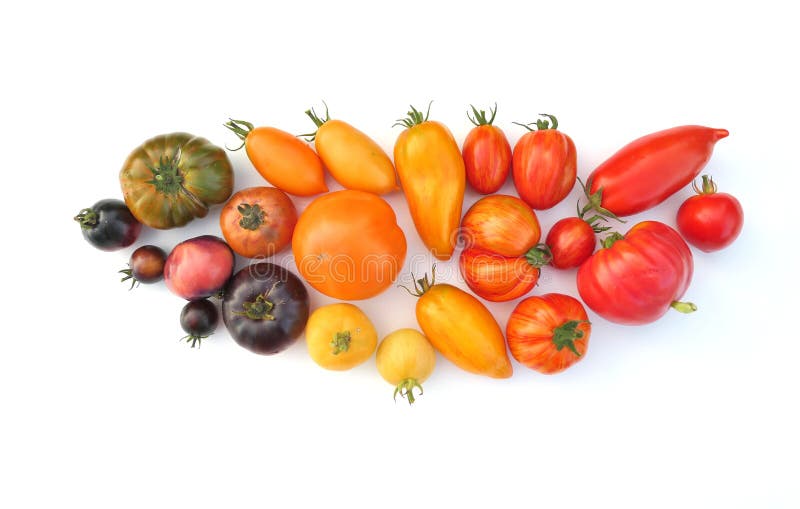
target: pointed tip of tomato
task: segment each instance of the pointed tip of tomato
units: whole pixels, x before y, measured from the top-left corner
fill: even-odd
[[[714,136],[716,140],[719,140],[729,136],[729,131],[725,129],[715,129]]]

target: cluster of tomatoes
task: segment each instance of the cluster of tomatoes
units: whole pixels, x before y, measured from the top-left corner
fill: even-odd
[[[472,107],[474,125],[461,149],[446,126],[414,108],[395,124],[405,128],[394,145],[394,161],[368,136],[347,123],[306,111],[318,129],[303,140],[282,130],[233,119],[225,125],[240,138],[255,169],[274,187],[252,187],[233,194],[233,170],[224,150],[199,137],[181,133],[153,137],[131,153],[119,174],[124,200],[103,200],[76,215],[86,239],[102,250],[126,248],[136,240],[143,225],[160,229],[178,227],[207,214],[211,206],[224,203],[219,219],[223,238],[207,235],[186,240],[167,253],[156,246],[142,246],[133,252],[123,281],[150,283],[163,279],[170,291],[189,301],[181,312],[181,323],[192,345],[215,331],[221,314],[209,297],[220,296],[222,320],[237,344],[262,355],[282,352],[305,332],[309,353],[316,363],[328,369],[349,369],[368,360],[375,351],[378,370],[410,403],[434,368],[436,351],[466,371],[498,378],[510,377],[513,369],[506,349],[522,364],[546,374],[560,372],[584,357],[592,329],[582,302],[570,296],[554,293],[522,299],[510,316],[505,334],[484,304],[469,292],[435,281],[435,274],[417,279],[409,292],[417,296],[416,317],[422,332],[407,328],[391,333],[378,345],[377,332],[369,319],[355,304],[343,303],[320,307],[311,314],[306,284],[331,297],[347,302],[375,297],[394,283],[405,261],[407,244],[392,207],[379,196],[402,189],[418,234],[435,259],[450,260],[460,237],[466,243],[459,256],[459,267],[471,292],[488,301],[507,301],[523,297],[538,283],[541,267],[577,268],[577,287],[582,301],[600,316],[613,322],[632,325],[653,322],[671,308],[688,313],[696,307],[680,300],[692,280],[693,258],[685,239],[705,252],[721,249],[737,238],[743,222],[742,208],[733,196],[719,192],[707,175],[700,189],[693,182],[710,158],[715,143],[729,134],[726,130],[686,125],[647,135],[623,147],[589,175],[585,185],[577,178],[576,147],[551,114],[525,127],[529,130],[512,149],[503,131],[493,124],[497,106],[489,114]],[[659,221],[643,221],[624,234],[609,232],[611,221],[650,209],[690,183],[699,194],[685,201],[676,215],[679,232]],[[541,231],[535,210],[549,209],[564,199],[578,182],[586,195],[577,215],[559,220],[540,244]],[[263,261],[291,245],[299,277],[280,265]],[[462,205],[467,182],[484,196],[462,216]],[[318,196],[299,214],[287,193],[298,196]],[[495,194],[511,174],[519,197]],[[329,193],[323,176],[326,170],[346,189]],[[235,253],[255,261],[234,275]],[[607,232],[597,249],[597,234]]]

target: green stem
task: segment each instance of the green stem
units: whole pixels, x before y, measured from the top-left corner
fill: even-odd
[[[539,115],[546,118],[541,119],[537,119],[535,123],[533,122],[527,124],[523,123],[515,122],[511,122],[517,125],[521,126],[525,128],[529,131],[544,130],[556,130],[558,126],[558,121],[554,115],[546,114],[541,114]]]
[[[617,232],[613,232],[603,239],[601,243],[602,247],[607,249],[613,246],[617,242],[626,238],[621,234]]]
[[[345,330],[347,331],[336,332],[333,339],[330,343],[332,347],[332,353],[337,356],[340,353],[348,351],[351,341],[351,334],[349,330]]]
[[[94,210],[90,208],[83,208],[73,219],[80,224],[81,228],[87,230],[92,228],[97,225],[98,218],[98,214]]]
[[[233,313],[239,316],[245,316],[250,319],[255,320],[265,320],[274,321],[275,317],[270,313],[274,307],[273,303],[267,299],[265,295],[261,294],[256,297],[255,301],[243,303],[243,311]]]
[[[147,182],[155,187],[157,192],[168,195],[176,195],[182,188],[184,178],[181,169],[181,151],[179,148],[172,157],[162,156],[156,165],[147,165],[152,173],[153,178]]]
[[[414,279],[413,285],[414,291],[403,285],[398,285],[399,287],[404,289],[411,295],[416,297],[420,297],[429,290],[435,285],[435,263],[432,267],[432,278],[429,280],[427,273],[423,278],[417,279],[416,280],[412,272],[412,279]]]
[[[323,118],[317,115],[313,107],[305,111],[305,113],[314,123],[319,129],[322,125],[326,122],[330,120],[329,112],[328,107],[325,101],[323,101],[325,108],[325,117]],[[312,132],[314,133],[301,134],[300,136],[304,138],[308,142],[314,141],[316,137],[317,131]]]
[[[682,313],[687,314],[697,311],[697,307],[694,303],[688,302],[677,301],[673,301],[670,305],[673,309]]]
[[[430,100],[427,111],[424,115],[412,105],[410,106],[411,110],[407,112],[407,117],[399,119],[391,127],[398,126],[409,128],[423,123],[428,120],[431,105],[432,101]]]
[[[239,150],[245,146],[245,142],[247,137],[254,128],[252,123],[242,120],[235,120],[229,118],[229,122],[222,125],[233,132],[242,142],[240,146],[234,149],[227,148],[233,152]]]
[[[591,181],[586,186],[578,176],[576,179],[579,183],[587,200],[587,204],[581,208],[578,204],[578,214],[582,219],[589,211],[593,211],[597,214],[605,218],[613,218],[623,223],[627,222],[602,206],[603,188],[598,189],[594,194],[590,193],[589,190],[591,187]]]
[[[140,283],[133,274],[132,270],[129,263],[129,268],[117,271],[125,276],[119,282],[126,282],[127,280],[131,280],[131,285],[129,289],[130,290],[139,285]]]
[[[247,230],[256,231],[264,222],[264,212],[258,204],[252,204],[242,203],[237,208],[242,217],[239,222],[239,226]]]
[[[182,341],[186,341],[187,343],[191,343],[191,348],[195,348],[195,346],[200,347],[203,339],[210,337],[208,335],[204,336],[190,334],[190,335],[185,336],[180,339]]]
[[[576,328],[583,323],[591,323],[585,320],[569,320],[553,330],[553,342],[556,346],[556,350],[561,351],[565,346],[577,356],[581,356],[576,347],[574,342],[584,337],[584,332]]]
[[[717,192],[717,187],[713,180],[712,176],[706,175],[702,175],[702,187],[699,189],[695,181],[692,182],[692,186],[696,193],[702,195],[708,195],[713,194]]]
[[[408,400],[409,406],[415,402],[415,397],[412,391],[416,388],[419,389],[419,395],[423,395],[423,390],[422,385],[418,383],[416,379],[412,378],[407,378],[398,383],[394,392],[394,397],[395,401],[398,394],[402,397]]]
[[[536,268],[540,268],[547,265],[551,262],[553,257],[552,252],[547,244],[541,243],[533,247],[524,255],[528,263]]]
[[[474,119],[467,111],[468,118],[473,124],[477,126],[488,125],[492,125],[496,115],[497,109],[497,103],[495,103],[494,108],[490,109],[491,117],[487,120],[486,116],[486,112],[483,110],[477,110],[474,105],[470,105],[471,108],[474,115]]]

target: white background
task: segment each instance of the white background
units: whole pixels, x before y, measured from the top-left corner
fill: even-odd
[[[778,3],[616,2],[460,2],[453,8],[430,2],[303,2],[217,4],[38,2],[3,9],[0,31],[2,45],[3,257],[4,330],[0,350],[0,507],[211,507],[798,507],[798,402],[795,191],[798,100],[796,20]],[[276,357],[259,357],[239,348],[222,329],[198,351],[178,342],[180,301],[161,285],[128,291],[117,275],[135,246],[153,242],[167,249],[190,236],[218,232],[218,210],[176,231],[145,231],[134,247],[114,254],[97,251],[84,242],[71,216],[103,197],[120,197],[117,173],[129,151],[152,135],[181,130],[201,135],[220,145],[237,141],[221,125],[230,116],[299,133],[313,129],[302,111],[323,99],[337,116],[371,134],[390,154],[399,129],[390,126],[409,109],[433,101],[430,117],[447,123],[460,143],[469,129],[466,106],[500,104],[496,122],[514,143],[524,132],[511,121],[532,122],[540,112],[554,113],[578,147],[579,176],[585,176],[612,152],[636,137],[671,126],[694,123],[729,129],[708,166],[722,190],[738,195],[746,214],[745,228],[734,246],[713,255],[695,251],[695,277],[686,297],[700,306],[693,316],[671,313],[649,326],[623,328],[591,315],[594,325],[587,357],[564,374],[547,377],[514,363],[514,377],[499,381],[467,374],[441,358],[415,407],[393,401],[372,360],[347,373],[324,372],[308,358],[303,340]],[[395,288],[361,304],[383,336],[399,327],[415,327],[414,299]],[[410,242],[405,281],[414,255],[424,253],[400,194],[389,197]],[[573,273],[545,269],[537,293],[559,291],[577,296]],[[241,151],[232,154],[237,189],[263,183]],[[673,225],[676,207],[691,194],[687,188],[657,208],[630,219],[656,218]],[[577,189],[556,209],[538,214],[544,230],[574,210]],[[514,302],[490,307],[503,327]],[[455,260],[439,266],[455,282]],[[312,307],[331,302],[312,291]],[[477,197],[468,192],[464,210]]]

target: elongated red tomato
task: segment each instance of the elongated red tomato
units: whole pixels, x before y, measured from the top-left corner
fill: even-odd
[[[704,174],[702,190],[693,183],[694,188],[698,194],[687,199],[680,207],[677,214],[677,225],[680,232],[690,244],[705,252],[713,252],[724,248],[731,244],[740,234],[743,224],[743,211],[740,203],[735,197],[727,193],[719,193],[715,184],[711,178]]]
[[[534,209],[540,210],[549,209],[565,198],[575,184],[577,173],[577,161],[575,145],[570,137],[557,129],[558,125],[557,119],[551,115],[543,115],[551,120],[539,120],[535,123],[536,131],[529,127],[534,124],[519,124],[531,131],[521,137],[515,145],[512,158],[513,180],[520,197]]]
[[[607,215],[626,216],[647,210],[657,205],[691,182],[707,164],[717,141],[728,136],[729,132],[724,129],[717,129],[694,125],[689,125],[672,128],[647,135],[626,145],[595,169],[589,176],[587,182],[589,201],[587,206]]]
[[[546,374],[559,373],[582,359],[587,351],[591,328],[585,309],[577,299],[563,294],[550,293],[540,296],[529,297],[520,302],[513,311],[507,323],[506,334],[509,347],[513,357],[525,366]]]
[[[664,315],[671,307],[682,312],[691,312],[697,309],[693,303],[678,302],[689,286],[693,271],[693,259],[690,249],[677,231],[662,223],[655,221],[644,221],[632,227],[624,236],[614,232],[605,238],[601,248],[582,264],[577,275],[578,290],[584,302],[596,313],[609,321],[630,325],[650,323]]]
[[[474,189],[482,194],[490,194],[499,190],[507,179],[511,166],[512,151],[505,134],[499,127],[493,125],[497,109],[497,105],[490,110],[491,116],[488,120],[484,111],[471,106],[475,118],[468,116],[475,126],[468,134],[464,141],[462,150],[466,171],[467,180]]]

